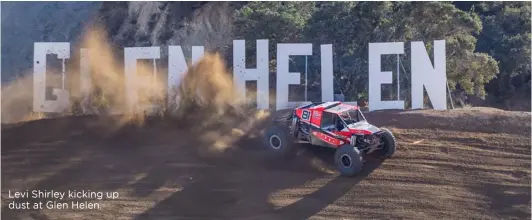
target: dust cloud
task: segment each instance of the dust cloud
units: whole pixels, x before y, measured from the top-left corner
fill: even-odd
[[[228,148],[232,143],[253,131],[258,124],[268,118],[270,112],[258,110],[250,106],[246,100],[234,91],[232,76],[220,54],[206,53],[204,57],[193,65],[189,65],[188,70],[182,77],[180,87],[168,89],[164,75],[153,78],[153,67],[150,63],[138,62],[136,77],[132,83],[138,92],[138,102],[133,106],[133,110],[126,106],[126,95],[123,56],[118,56],[108,41],[105,29],[95,27],[85,32],[80,47],[87,49],[88,68],[90,73],[91,83],[89,96],[82,95],[80,91],[80,80],[79,64],[69,65],[67,72],[67,87],[69,91],[71,108],[62,113],[54,114],[34,113],[32,104],[33,94],[33,74],[28,74],[24,77],[2,86],[2,123],[22,122],[51,117],[60,117],[72,115],[97,115],[100,121],[105,120],[109,115],[113,115],[114,121],[105,126],[112,126],[115,131],[124,126],[133,124],[139,126],[144,125],[149,115],[164,121],[170,121],[180,127],[184,127],[201,135],[197,138],[216,151],[222,151]],[[51,68],[47,68],[47,83],[52,78],[60,79],[62,74],[54,74]],[[167,92],[176,93],[171,102],[167,102]],[[70,60],[79,60],[80,54],[75,52]],[[166,69],[158,68],[158,72],[167,73]],[[165,103],[174,103],[169,106]]]

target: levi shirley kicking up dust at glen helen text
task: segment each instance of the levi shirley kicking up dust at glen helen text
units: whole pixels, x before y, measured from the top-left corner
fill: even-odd
[[[80,190],[81,191],[69,190],[65,192],[50,190],[37,190],[27,191],[29,190],[21,192],[8,191],[8,197],[16,200],[10,203],[8,208],[13,209],[85,209],[101,209],[100,204],[96,201],[106,199],[117,199],[120,195],[116,192],[99,192]],[[37,202],[28,202],[28,199],[32,199],[40,200]]]

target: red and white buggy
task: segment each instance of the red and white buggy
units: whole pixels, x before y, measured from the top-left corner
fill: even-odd
[[[383,158],[388,158],[394,154],[396,146],[396,141],[394,135],[387,129],[383,128],[379,128],[368,123],[362,113],[357,106],[348,105],[341,102],[324,102],[322,103],[314,103],[296,108],[288,114],[275,119],[275,124],[266,131],[265,142],[266,146],[275,152],[282,153],[291,153],[294,148],[294,143],[306,143],[315,146],[319,146],[328,147],[336,149],[334,161],[337,168],[342,175],[351,176],[356,174],[362,170],[364,160],[363,157],[372,153],[376,153]]]

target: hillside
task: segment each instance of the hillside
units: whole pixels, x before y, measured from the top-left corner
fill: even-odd
[[[190,57],[190,46],[197,45],[203,45],[212,50],[218,48],[223,48],[232,41],[232,11],[228,3],[218,2],[2,2],[2,83],[7,83],[32,72],[34,42],[71,42],[72,58],[67,62],[77,63],[74,57],[84,33],[93,25],[104,26],[108,31],[108,38],[118,51],[125,47],[157,45],[163,47],[162,58],[167,58],[166,45],[183,45],[185,53]],[[67,69],[67,73],[77,72],[78,67],[74,64],[72,69]]]
[[[76,44],[79,39],[86,22],[96,15],[100,6],[100,2],[2,2],[1,6],[2,52],[2,83],[10,82],[18,76],[30,73],[33,67],[33,58],[34,42],[69,42]]]
[[[2,126],[2,217],[8,219],[256,219],[367,219],[371,218],[444,219],[530,219],[530,153],[530,112],[510,112],[486,108],[474,108],[448,111],[429,110],[396,112],[391,111],[367,113],[368,120],[376,125],[390,127],[398,139],[399,147],[395,157],[382,162],[375,159],[370,160],[362,175],[352,178],[339,177],[332,166],[332,150],[305,147],[292,159],[274,158],[262,149],[258,136],[262,124],[236,116],[227,117],[225,121],[207,124],[198,122],[149,120],[143,127],[112,127],[113,119],[99,119],[92,117],[75,117],[41,120]],[[100,210],[69,210],[13,211],[6,208],[8,190],[23,191],[28,189],[55,190],[82,190],[120,192],[120,197],[114,200],[96,201],[102,205]],[[224,148],[223,152],[211,150]]]
[[[68,60],[67,79],[73,79],[79,68],[77,54],[81,36],[95,24],[103,27],[108,31],[107,38],[116,50],[117,57],[123,58],[122,48],[136,46],[160,46],[162,50],[158,66],[163,67],[167,65],[167,45],[182,45],[186,57],[190,57],[190,46],[204,45],[207,50],[221,52],[231,64],[231,41],[237,39],[249,40],[247,65],[254,66],[254,39],[269,39],[272,77],[275,70],[276,43],[293,43],[334,44],[334,77],[344,80],[335,81],[335,88],[352,100],[367,97],[368,61],[368,44],[374,42],[405,42],[405,54],[400,59],[402,66],[400,85],[402,94],[394,94],[397,82],[383,87],[383,93],[386,98],[393,99],[398,95],[408,101],[410,97],[410,77],[410,62],[409,42],[424,41],[430,54],[432,40],[446,40],[447,62],[446,71],[455,106],[486,106],[519,111],[530,111],[530,54],[531,31],[530,16],[532,5],[528,2],[411,2],[407,3],[385,2],[300,2],[296,3],[280,2],[242,2],[238,3],[216,2],[40,2],[2,2],[2,84],[10,83],[18,77],[31,74],[34,42],[72,42],[72,59]],[[318,50],[314,50],[308,64],[309,84],[319,87],[320,61]],[[396,70],[396,59],[383,58],[382,66],[389,71]],[[303,59],[297,59],[290,63],[295,71],[302,72],[305,68]],[[59,86],[51,82],[49,86]]]

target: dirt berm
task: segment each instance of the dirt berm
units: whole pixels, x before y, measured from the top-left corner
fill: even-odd
[[[40,120],[2,126],[2,219],[265,219],[530,219],[530,113],[501,111],[493,109],[474,108],[448,111],[391,111],[367,113],[367,119],[376,125],[390,128],[397,136],[399,147],[395,157],[384,161],[370,160],[363,173],[353,178],[339,177],[332,165],[333,150],[303,147],[293,158],[275,158],[263,149],[260,140],[260,125],[253,121],[242,120],[241,116],[234,116],[206,124],[199,118],[192,118],[185,121],[169,121],[149,120],[142,126],[112,127],[113,118],[73,117]],[[22,192],[35,190],[118,192],[118,198],[112,199],[81,198],[76,200],[98,203],[99,209],[73,210],[71,203],[74,199],[53,199],[49,198],[9,199],[9,193]],[[12,210],[7,206],[12,202],[43,202],[43,210]],[[46,201],[64,202],[70,207],[47,209]]]

